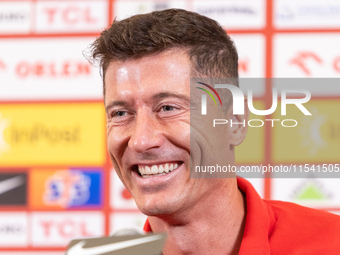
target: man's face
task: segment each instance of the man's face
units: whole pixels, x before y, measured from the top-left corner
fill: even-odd
[[[119,61],[111,62],[106,71],[105,80],[106,87],[105,104],[107,115],[107,134],[108,150],[116,171],[118,175],[135,200],[140,210],[147,215],[171,214],[194,206],[206,192],[218,187],[217,180],[208,179],[190,179],[190,163],[200,164],[204,150],[211,150],[211,146],[206,138],[206,131],[199,127],[193,127],[195,140],[190,142],[190,64],[188,56],[183,51],[167,51],[157,55],[144,57],[136,60]],[[225,143],[224,147],[229,148],[229,144]],[[219,152],[225,155],[225,149]]]

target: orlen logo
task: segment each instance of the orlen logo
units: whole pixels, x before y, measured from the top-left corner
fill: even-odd
[[[315,52],[309,51],[304,51],[300,52],[297,52],[297,53],[294,57],[290,59],[289,64],[295,66],[301,70],[305,75],[306,76],[313,76],[313,74],[318,66],[332,66],[332,68],[336,73],[340,73],[340,56],[335,56],[333,60],[330,61],[332,62],[325,61],[317,54]],[[327,63],[324,62],[329,62]]]
[[[294,105],[305,115],[313,115],[302,105],[308,102],[311,98],[311,94],[308,90],[302,89],[281,89],[281,115],[286,117],[287,113],[287,105],[290,104]],[[228,89],[231,93],[233,101],[233,115],[244,115],[245,111],[244,107],[245,97],[242,90],[235,85],[223,84],[215,84],[215,88]],[[277,89],[273,88],[272,91],[272,105],[270,109],[264,110],[259,110],[254,108],[253,101],[253,95],[252,90],[248,90],[247,100],[248,108],[252,114],[263,116],[273,114],[277,108],[278,102],[278,96]],[[201,96],[201,115],[207,115],[207,100],[205,94]],[[248,126],[253,127],[261,127],[265,124],[263,120],[257,119],[250,119],[248,122]],[[287,119],[280,122],[282,126],[287,127],[294,127],[298,124],[296,120],[292,119]],[[215,128],[216,124],[225,124],[229,123],[229,121],[225,119],[215,119],[213,125]],[[306,96],[303,98],[287,98],[287,95],[291,93],[298,94],[303,94]],[[212,90],[218,97],[222,106],[222,102],[216,90],[209,85],[199,82],[198,83],[206,86]],[[280,121],[279,119],[266,119],[265,121],[270,121],[274,127],[274,121]],[[230,125],[237,124],[241,124],[246,125],[245,120],[242,122],[233,123],[231,119],[230,121]],[[216,101],[213,97],[211,93],[205,89],[200,88],[209,94],[213,99],[216,105]],[[251,122],[259,122],[261,125],[252,125]],[[294,122],[294,125],[286,125],[285,122]]]
[[[51,61],[35,61],[37,62],[22,61],[17,64],[15,68],[15,74],[20,78],[24,79],[25,78],[32,77],[43,78],[41,77],[56,78],[70,78],[82,76],[91,76],[91,65],[83,61],[75,60],[66,60],[62,62],[58,62],[54,60]]]

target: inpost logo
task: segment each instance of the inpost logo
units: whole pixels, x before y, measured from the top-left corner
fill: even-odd
[[[303,104],[307,103],[311,98],[311,94],[308,90],[295,88],[293,89],[282,89],[280,97],[281,99],[281,116],[287,116],[287,105],[295,105],[305,116],[312,115]],[[232,105],[233,107],[233,115],[245,115],[245,96],[242,90],[238,86],[227,84],[215,84],[214,88],[207,84],[198,81],[197,83],[205,86],[215,93],[219,100],[222,107],[222,101],[219,95],[215,89],[228,89],[231,94],[233,101]],[[232,120],[222,119],[213,119],[213,126],[227,124],[231,126],[241,124],[244,126],[248,124],[249,127],[263,127],[265,122],[270,122],[273,128],[276,122],[280,122],[283,127],[296,127],[298,124],[297,120],[293,119],[264,119],[266,120],[258,119],[249,119],[247,123],[245,119],[243,122],[233,122]],[[250,88],[247,92],[247,104],[249,111],[255,115],[262,116],[270,115],[274,113],[278,106],[278,92],[276,88],[272,88],[272,104],[270,109],[264,110],[255,109],[253,101],[253,92]],[[201,94],[201,115],[207,115],[207,98],[206,94]],[[206,89],[200,87],[196,87],[210,95],[216,105],[217,105],[216,101],[211,92]],[[297,95],[304,95],[304,97],[292,98],[287,96],[290,94]]]
[[[100,103],[40,103],[18,104],[2,104],[0,108],[0,166],[14,167],[33,165],[83,165],[101,165],[105,160],[105,134],[103,131],[105,128],[105,114]]]
[[[0,158],[2,153],[7,151],[9,149],[9,145],[5,142],[4,136],[4,132],[7,127],[9,126],[9,121],[6,119],[2,117],[1,112],[0,115]]]

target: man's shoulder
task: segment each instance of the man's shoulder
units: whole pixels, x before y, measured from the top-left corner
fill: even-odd
[[[321,210],[308,207],[300,205],[295,203],[283,201],[275,200],[267,200],[265,199],[263,200],[268,207],[268,209],[271,209],[277,215],[288,217],[293,217],[304,216],[304,220],[308,220],[305,216],[312,217],[321,217],[321,219],[323,219],[327,220],[329,218],[336,219],[340,220],[340,215],[335,214],[329,212],[325,210]]]
[[[272,224],[269,235],[271,246],[281,249],[277,254],[285,254],[281,252],[284,250],[286,254],[318,254],[319,250],[323,254],[338,254],[340,247],[340,243],[337,238],[340,234],[340,216],[329,212],[310,208],[289,202],[264,200],[264,201],[268,208],[269,215],[272,220]]]

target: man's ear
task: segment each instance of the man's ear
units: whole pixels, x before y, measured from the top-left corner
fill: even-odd
[[[233,124],[231,130],[230,145],[236,146],[242,143],[246,136],[248,128],[249,112],[248,106],[247,103],[247,98],[245,97],[244,103],[244,107],[245,111],[244,115],[232,115],[232,122]]]

